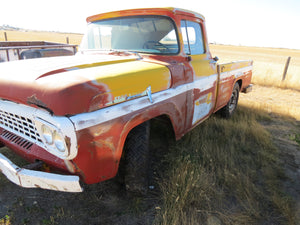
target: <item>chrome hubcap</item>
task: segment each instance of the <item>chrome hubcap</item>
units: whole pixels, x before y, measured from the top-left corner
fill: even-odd
[[[238,94],[236,90],[234,90],[231,97],[229,105],[229,111],[230,113],[234,111],[236,107],[237,102]]]

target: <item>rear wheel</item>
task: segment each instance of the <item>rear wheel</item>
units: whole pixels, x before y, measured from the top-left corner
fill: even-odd
[[[150,122],[148,121],[136,127],[130,132],[128,136],[124,147],[125,153],[125,170],[124,179],[126,190],[131,193],[140,194],[146,194],[148,190],[148,185],[149,179],[148,181],[149,159],[149,148],[150,126]]]
[[[238,83],[235,83],[231,96],[230,100],[229,101],[226,106],[221,109],[220,112],[221,116],[225,118],[230,118],[234,113],[237,107],[238,102],[239,98],[239,92],[240,88]]]

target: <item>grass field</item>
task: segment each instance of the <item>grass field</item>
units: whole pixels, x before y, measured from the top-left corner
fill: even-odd
[[[252,81],[256,84],[275,87],[289,88],[297,90],[300,90],[300,50],[282,49],[269,48],[249,47],[237,46],[215,45],[210,45],[210,49],[213,55],[219,57],[221,62],[225,62],[237,60],[241,60],[250,59],[254,61],[253,77]],[[290,55],[291,59],[287,73],[286,78],[284,82],[282,82],[282,77],[284,69],[287,59]]]
[[[69,44],[72,44],[79,45],[81,41],[83,35],[81,34],[67,33],[44,32],[38,31],[16,31],[4,30],[0,30],[0,41],[5,41],[5,37],[4,32],[6,32],[8,42],[9,41],[44,41],[62,43],[67,43],[67,36],[69,39]]]

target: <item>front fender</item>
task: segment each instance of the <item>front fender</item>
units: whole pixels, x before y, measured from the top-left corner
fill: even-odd
[[[186,94],[182,93],[163,100],[159,98],[158,93],[153,95],[153,104],[149,101],[148,97],[144,97],[130,101],[130,103],[124,103],[117,105],[93,112],[75,116],[70,118],[73,122],[77,131],[78,145],[78,155],[73,161],[81,173],[83,180],[87,183],[96,183],[114,177],[117,173],[124,146],[127,136],[132,129],[142,123],[158,116],[165,115],[169,117],[174,129],[175,137],[180,137],[184,133],[185,127],[185,110]],[[166,94],[160,93],[160,98]]]

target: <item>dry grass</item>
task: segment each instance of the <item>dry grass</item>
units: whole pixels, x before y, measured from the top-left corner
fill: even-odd
[[[44,32],[40,31],[9,31],[0,30],[0,41],[5,41],[4,31],[5,33],[6,31],[8,41],[44,41],[62,43],[67,43],[67,37],[69,37],[69,43],[72,44],[79,45],[81,41],[83,35],[81,34],[67,33]]]
[[[0,225],[11,225],[10,218],[7,214],[6,216],[5,216],[2,218],[0,218]]]
[[[250,47],[236,46],[214,45],[210,45],[210,49],[213,55],[219,57],[221,62],[225,62],[237,60],[241,60],[250,59],[254,61],[254,65],[252,82],[256,84],[270,86],[300,90],[300,50],[280,49],[268,48]],[[286,78],[285,82],[281,82],[284,69],[286,61],[290,55],[291,59]]]
[[[168,166],[166,177],[161,183],[162,195],[162,202],[160,214],[156,218],[156,224],[210,224],[209,220],[218,221],[217,224],[295,224],[290,200],[282,193],[279,178],[284,176],[278,160],[278,153],[271,140],[268,132],[256,120],[270,120],[267,114],[240,107],[237,113],[232,120],[224,120],[217,117],[212,117],[189,133],[178,143],[171,148],[169,153],[166,157],[166,162]]]

